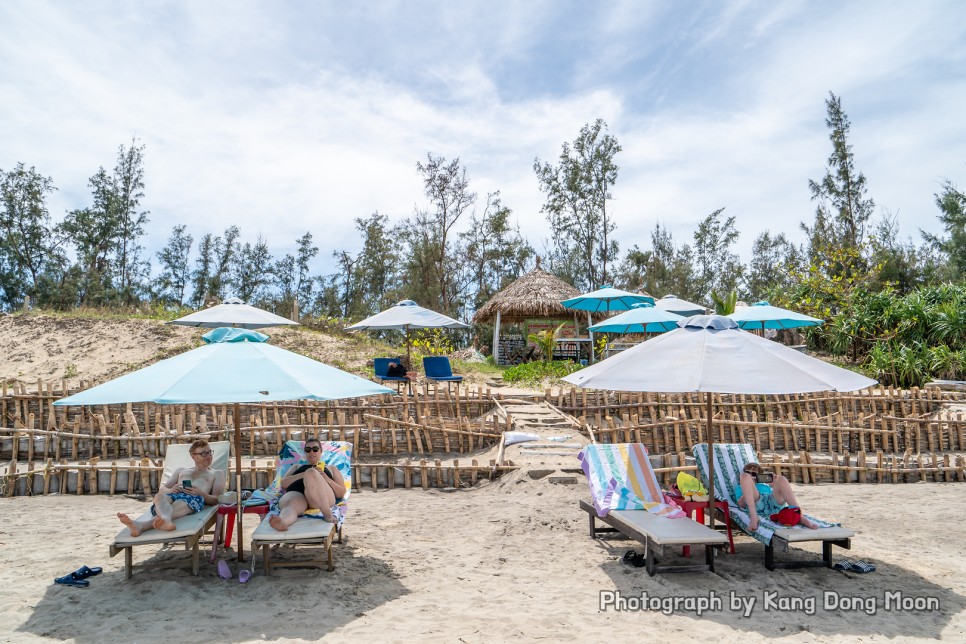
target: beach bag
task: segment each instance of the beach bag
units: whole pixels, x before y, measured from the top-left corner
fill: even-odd
[[[691,499],[696,501],[707,500],[708,491],[696,477],[684,472],[679,472],[676,481],[678,490],[686,498],[691,497]]]

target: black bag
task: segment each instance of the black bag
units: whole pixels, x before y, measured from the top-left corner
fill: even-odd
[[[405,377],[407,374],[405,367],[398,363],[389,363],[387,370],[386,375],[392,377]]]

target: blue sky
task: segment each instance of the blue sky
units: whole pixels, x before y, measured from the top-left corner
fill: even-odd
[[[897,215],[903,237],[940,230],[934,198],[944,178],[966,188],[966,4],[960,1],[662,2],[125,2],[9,0],[0,4],[0,169],[22,162],[53,178],[58,190],[49,202],[53,217],[89,204],[88,178],[101,166],[113,168],[118,146],[137,136],[146,147],[146,208],[151,211],[146,247],[154,254],[177,224],[185,223],[196,238],[237,223],[246,242],[263,234],[276,257],[293,250],[295,239],[310,230],[321,250],[316,271],[330,272],[332,251],[360,248],[352,220],[379,211],[397,222],[425,203],[414,165],[428,154],[460,158],[478,195],[497,190],[538,252],[547,233],[540,192],[532,170],[534,158],[553,161],[584,124],[603,117],[622,146],[612,208],[623,254],[633,243],[647,248],[655,223],[667,224],[678,244],[689,242],[698,222],[718,207],[735,216],[741,235],[737,249],[747,261],[754,238],[765,229],[802,241],[798,223],[814,217],[806,181],[821,178],[830,149],[823,105],[829,90],[840,96],[852,124],[851,143],[879,213]]]

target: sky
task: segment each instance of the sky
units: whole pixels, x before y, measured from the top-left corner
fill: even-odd
[[[942,233],[934,197],[946,179],[966,188],[966,2],[950,1],[613,1],[309,2],[193,1],[128,2],[9,0],[0,3],[0,170],[22,163],[51,178],[58,190],[48,200],[53,220],[91,203],[88,180],[102,166],[111,171],[120,145],[145,145],[145,207],[150,213],[144,244],[152,259],[176,225],[184,224],[196,239],[238,224],[243,242],[263,236],[276,258],[294,251],[296,239],[309,230],[320,249],[315,272],[335,272],[332,252],[362,247],[353,220],[379,211],[396,223],[427,205],[415,164],[430,155],[460,159],[482,211],[486,194],[498,190],[524,235],[542,253],[548,230],[533,160],[556,162],[563,143],[575,140],[582,126],[602,118],[621,145],[611,207],[623,256],[632,245],[650,248],[650,233],[661,222],[678,244],[689,243],[699,222],[722,206],[742,233],[735,248],[747,262],[755,237],[765,230],[803,242],[798,223],[815,218],[807,180],[821,180],[830,151],[825,103],[830,91],[839,96],[852,125],[849,141],[879,216],[897,217],[901,235],[920,244],[919,230]]]

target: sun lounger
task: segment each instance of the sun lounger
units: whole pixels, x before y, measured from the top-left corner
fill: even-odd
[[[146,545],[165,546],[184,544],[186,550],[191,550],[190,558],[141,563],[138,568],[159,567],[178,567],[190,562],[193,575],[198,576],[200,564],[199,544],[202,538],[214,524],[217,510],[216,506],[205,506],[202,511],[185,516],[175,520],[176,531],[149,530],[136,537],[132,536],[129,529],[125,527],[118,533],[109,549],[111,558],[123,551],[125,555],[125,578],[130,579],[133,574],[133,548]],[[195,466],[190,454],[190,444],[172,444],[167,447],[164,469],[160,482],[167,481],[176,469]],[[229,442],[224,441],[209,443],[213,453],[211,469],[227,472],[229,451]],[[152,516],[149,509],[136,520],[144,520]]]
[[[401,358],[374,358],[374,374],[379,383],[383,384],[388,381],[397,383],[397,390],[400,390],[400,383],[406,383],[411,385],[411,382],[407,376],[388,376],[388,367],[391,362],[400,363]]]
[[[768,516],[759,516],[758,531],[752,532],[747,528],[751,518],[747,510],[738,506],[735,499],[741,494],[737,489],[740,474],[747,463],[758,462],[751,444],[716,444],[715,448],[715,494],[717,500],[727,500],[729,513],[734,523],[765,546],[765,565],[770,571],[779,568],[832,567],[832,545],[850,549],[854,532],[839,525],[820,520],[809,515],[808,518],[821,527],[813,530],[802,526],[788,527],[772,522]],[[775,561],[775,551],[785,552],[791,543],[821,542],[823,551],[822,560],[802,560],[779,562]],[[693,449],[700,477],[706,486],[708,482],[708,444],[697,444]]]
[[[590,536],[596,539],[600,533],[619,532],[644,544],[646,567],[649,576],[661,572],[683,572],[714,571],[714,549],[727,547],[728,537],[687,517],[681,509],[666,502],[647,456],[647,451],[643,444],[594,444],[584,448],[578,456],[590,487],[593,504],[581,500],[580,508],[589,514]],[[664,555],[665,549],[683,545],[703,545],[705,549],[705,564],[680,564],[657,566],[657,557]],[[596,528],[597,519],[611,528]]]
[[[252,553],[261,548],[264,572],[268,577],[272,568],[291,567],[326,567],[329,572],[334,570],[332,545],[343,542],[342,530],[351,491],[351,443],[339,441],[322,442],[322,459],[326,464],[335,465],[343,476],[346,493],[339,505],[342,509],[339,524],[334,524],[313,516],[301,516],[285,531],[278,531],[271,527],[268,516],[259,524],[252,536]],[[275,480],[263,494],[276,502],[282,492],[279,484],[282,478],[294,465],[307,463],[304,454],[304,441],[287,441],[278,457]],[[322,548],[318,558],[310,559],[287,560],[272,557],[273,551],[282,545],[294,547],[299,546],[317,546]],[[252,572],[255,565],[253,555]]]
[[[431,356],[423,358],[423,366],[426,379],[431,380],[437,383],[442,382],[450,383],[454,382],[458,383],[463,381],[463,376],[453,375],[451,364],[449,358],[445,356]]]

